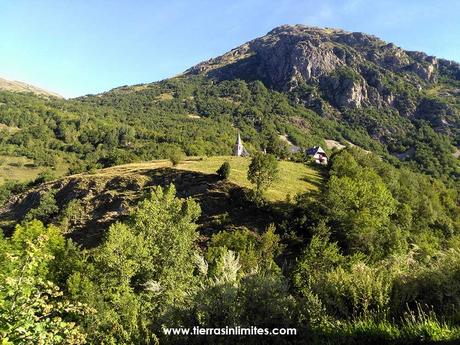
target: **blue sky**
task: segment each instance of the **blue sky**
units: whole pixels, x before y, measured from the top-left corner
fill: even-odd
[[[351,31],[360,31],[372,34],[409,50],[420,50],[439,57],[460,61],[460,0],[431,1],[421,0],[376,1],[352,0],[344,1],[280,0],[272,1],[250,0],[213,1],[173,0],[162,1],[148,0],[0,0],[0,77],[24,81],[59,93],[67,97],[102,92],[118,86],[157,81],[174,75],[201,61],[221,54],[282,24],[301,24],[341,28]]]

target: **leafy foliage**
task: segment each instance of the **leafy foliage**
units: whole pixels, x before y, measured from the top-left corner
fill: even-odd
[[[54,227],[45,228],[39,221],[33,221],[22,226],[18,226],[14,235],[11,239],[0,238],[0,246],[2,254],[0,277],[0,337],[4,343],[28,343],[59,344],[64,343],[81,344],[85,343],[86,336],[80,326],[76,324],[72,315],[77,316],[91,314],[92,310],[79,302],[73,303],[63,296],[61,289],[54,283],[48,280],[54,258],[62,248],[64,240]]]
[[[226,180],[229,178],[231,169],[230,167],[230,163],[226,161],[221,166],[217,171],[217,173],[222,180]]]
[[[169,151],[169,159],[171,162],[173,166],[177,166],[185,157],[184,153],[178,148],[171,148]]]
[[[255,185],[255,192],[256,196],[260,199],[265,191],[269,188],[278,177],[278,163],[275,156],[270,154],[265,155],[261,154],[256,154],[252,159],[248,169],[248,173],[247,177],[250,182]]]
[[[74,273],[69,279],[69,288],[75,299],[83,300],[95,307],[98,313],[84,321],[90,330],[91,340],[99,342],[105,341],[146,343],[156,342],[158,331],[152,332],[151,325],[161,321],[161,317],[167,308],[182,301],[188,293],[192,292],[195,285],[193,274],[196,265],[190,259],[196,251],[195,244],[197,237],[195,221],[200,212],[197,204],[191,200],[182,200],[175,197],[175,190],[173,186],[164,190],[158,187],[154,189],[150,197],[140,203],[138,208],[127,224],[116,223],[110,227],[105,243],[94,254],[94,263],[90,269]]]

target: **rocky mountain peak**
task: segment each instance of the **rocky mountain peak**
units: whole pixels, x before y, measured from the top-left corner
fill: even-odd
[[[284,91],[291,91],[305,84],[316,87],[336,107],[348,106],[356,108],[365,105],[388,106],[396,98],[388,84],[395,84],[402,79],[416,89],[422,85],[435,82],[438,74],[438,59],[419,52],[408,52],[391,43],[387,43],[374,36],[358,32],[349,32],[338,29],[311,27],[300,25],[283,25],[272,30],[266,35],[246,43],[221,56],[199,64],[185,72],[188,74],[203,74],[219,80],[231,79],[260,80],[273,89]]]

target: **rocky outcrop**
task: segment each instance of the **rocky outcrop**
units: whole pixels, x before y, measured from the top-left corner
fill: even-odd
[[[285,25],[274,29],[264,36],[246,43],[219,57],[202,63],[185,72],[186,75],[197,74],[218,80],[240,79],[248,81],[261,80],[267,87],[292,95],[291,99],[325,117],[357,122],[358,126],[365,126],[368,132],[373,138],[384,141],[394,132],[401,131],[396,123],[427,121],[437,131],[454,138],[458,137],[460,130],[460,103],[456,100],[460,94],[460,90],[455,81],[460,80],[460,64],[441,59],[416,51],[406,51],[392,43],[385,42],[374,36],[356,32],[349,32],[337,29]],[[381,117],[400,115],[399,119],[385,120]],[[346,114],[354,113],[360,115],[351,117]],[[391,130],[387,128],[388,123],[393,123]],[[439,80],[444,83],[439,87]],[[445,83],[446,78],[452,82]],[[372,117],[371,113],[379,115]]]
[[[359,108],[366,104],[369,100],[366,81],[362,78],[358,77],[354,78],[349,76],[338,75],[340,76],[325,77],[320,80],[320,87],[323,92],[324,96],[330,103],[339,108],[344,107]]]
[[[336,29],[324,29],[299,25],[285,25],[274,29],[264,36],[249,42],[219,57],[202,63],[188,70],[185,74],[203,74],[219,80],[226,79],[261,80],[268,86],[277,90],[288,92],[304,83],[320,88],[325,98],[337,107],[359,108],[365,105],[380,107],[392,106],[396,96],[391,88],[391,83],[396,84],[401,77],[415,89],[420,89],[422,85],[436,82],[438,71],[438,59],[423,53],[406,51],[391,43],[387,43],[374,36],[356,32],[348,32]],[[345,68],[358,78],[337,78],[337,74]],[[304,96],[303,103],[319,105],[318,101],[312,100],[312,94]],[[446,62],[442,61],[442,68],[446,70]]]

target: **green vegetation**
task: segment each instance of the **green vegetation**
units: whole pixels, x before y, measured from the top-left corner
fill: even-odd
[[[322,179],[321,173],[316,166],[307,166],[303,164],[289,161],[278,161],[279,170],[279,174],[278,178],[268,189],[265,194],[265,198],[269,201],[285,201],[287,196],[294,196],[309,191],[316,191]],[[184,161],[176,167],[180,169],[201,172],[209,174],[215,173],[224,162],[228,161],[231,167],[229,181],[246,188],[252,188],[253,186],[248,179],[247,173],[251,159],[240,157],[226,156],[222,157],[210,157],[194,160]]]
[[[54,227],[45,227],[38,221],[33,221],[17,227],[12,238],[6,238],[0,237],[0,279],[1,283],[0,290],[0,338],[3,344],[24,344],[31,343],[54,344],[64,343],[81,344],[87,343],[84,331],[74,320],[93,313],[92,309],[79,302],[72,303],[68,298],[62,299],[63,292],[57,284],[58,278],[57,271],[60,263],[65,261],[64,257],[66,253],[75,249],[70,243],[66,244],[58,229]]]
[[[7,233],[11,232],[18,221],[35,218],[62,228],[65,233],[80,244],[87,246],[94,246],[100,243],[104,233],[111,222],[122,219],[150,192],[153,185],[166,186],[173,182],[181,195],[192,196],[205,207],[199,225],[213,228],[213,232],[222,230],[236,222],[253,230],[265,228],[270,222],[271,217],[268,211],[253,209],[253,205],[246,200],[253,185],[246,179],[250,158],[225,156],[221,157],[188,158],[175,167],[167,160],[128,164],[65,177],[54,180],[51,174],[43,174],[33,182],[28,184],[8,183],[0,187],[0,200],[3,206],[0,212],[0,225]],[[317,190],[322,181],[322,177],[316,167],[288,161],[279,161],[280,178],[268,190],[265,195],[267,202],[272,202],[281,207],[293,202],[293,197],[298,194]],[[230,162],[230,177],[223,181],[215,172],[226,162]],[[11,198],[10,203],[4,203]]]
[[[216,173],[218,174],[221,179],[226,180],[229,178],[231,169],[230,165],[231,164],[227,161],[223,163],[217,171]]]
[[[82,249],[62,237],[86,213],[80,201],[70,202],[54,226],[45,226],[36,220],[18,225],[11,237],[0,237],[0,335],[6,343],[20,344],[32,339],[41,339],[43,343],[125,343],[130,344],[219,342],[225,344],[243,343],[330,344],[413,344],[438,341],[457,342],[460,338],[459,310],[460,306],[460,253],[458,249],[460,230],[459,193],[442,182],[404,168],[397,168],[359,149],[347,149],[333,154],[324,181],[319,188],[306,190],[294,197],[290,206],[281,210],[268,203],[261,206],[271,214],[274,223],[258,231],[232,223],[231,218],[221,219],[227,224],[225,228],[213,233],[203,242],[196,223],[202,213],[196,200],[177,198],[174,185],[165,188],[153,187],[150,193],[133,208],[129,216],[109,227],[101,244],[93,249]],[[235,325],[273,328],[292,327],[297,328],[297,335],[281,337],[190,337],[165,335],[162,327],[230,327]],[[200,168],[216,178],[216,167],[229,160],[232,173],[237,169],[249,169],[249,159],[237,157],[215,157],[184,161],[175,167]],[[129,164],[96,172],[101,176],[125,176],[136,169],[151,172],[171,165],[167,160],[151,163]],[[55,213],[55,194],[49,191],[28,215],[46,220],[46,215]],[[279,169],[282,178],[286,166],[302,167],[300,163],[280,162]]]
[[[6,160],[0,168],[0,177],[21,180],[31,180],[44,168],[52,168],[59,177],[67,171],[72,174],[98,168],[153,159],[168,159],[180,152],[188,156],[206,156],[229,155],[238,130],[250,152],[266,151],[280,158],[290,157],[287,141],[279,139],[281,135],[295,145],[303,147],[322,145],[325,138],[343,142],[347,140],[365,149],[373,151],[395,164],[403,164],[441,178],[455,180],[458,175],[458,162],[451,153],[456,136],[431,130],[443,119],[455,122],[456,118],[449,107],[456,106],[436,97],[423,101],[423,96],[412,90],[405,99],[402,94],[395,102],[414,104],[420,100],[424,113],[434,114],[429,119],[421,116],[412,119],[392,109],[382,109],[369,106],[361,109],[343,109],[343,116],[339,122],[333,117],[321,115],[299,103],[298,99],[304,95],[299,90],[286,94],[267,89],[260,81],[247,82],[239,80],[215,82],[202,77],[187,76],[174,78],[157,83],[131,87],[122,87],[97,96],[90,95],[70,100],[43,98],[29,94],[0,92],[0,154],[8,159],[28,159],[20,166],[10,166]],[[402,153],[414,149],[414,154],[408,155],[404,163],[398,162],[390,153]],[[332,107],[324,101],[322,108],[333,113]],[[388,134],[388,138],[376,139],[382,131]],[[306,86],[305,92],[313,92],[314,86]]]
[[[248,169],[248,173],[247,177],[250,182],[256,186],[254,190],[256,198],[260,201],[263,197],[263,195],[270,186],[277,180],[279,172],[278,167],[278,163],[274,155],[268,154],[267,155],[261,154],[257,154],[252,158]]]
[[[26,220],[31,220],[35,219],[42,220],[47,219],[53,215],[53,214],[57,213],[59,209],[56,202],[54,195],[54,191],[50,191],[41,196],[39,204],[37,207],[30,210],[25,217]]]
[[[0,91],[0,340],[1,344],[290,344],[412,344],[460,341],[460,170],[454,147],[459,147],[458,69],[439,60],[435,78],[419,76],[428,60],[408,54],[409,70],[381,67],[401,62],[391,48],[371,39],[370,48],[380,49],[373,62],[367,58],[373,50],[358,51],[359,42],[369,38],[350,33],[354,45],[332,44],[332,53],[347,64],[316,81],[293,83],[274,91],[249,71],[257,62],[254,54],[240,59],[225,56],[213,75],[248,77],[244,80],[185,75],[156,83],[118,88],[105,93],[70,100]],[[228,337],[173,336],[163,333],[164,327],[219,327],[296,328],[296,336]],[[311,164],[301,149],[324,144],[325,138],[359,145],[329,152],[329,166]],[[238,132],[252,158],[229,157]],[[340,34],[329,30],[329,37]]]
[[[170,149],[168,155],[169,153],[169,159],[173,166],[176,167],[185,157],[184,153],[179,149],[177,148],[172,148],[174,149]]]

